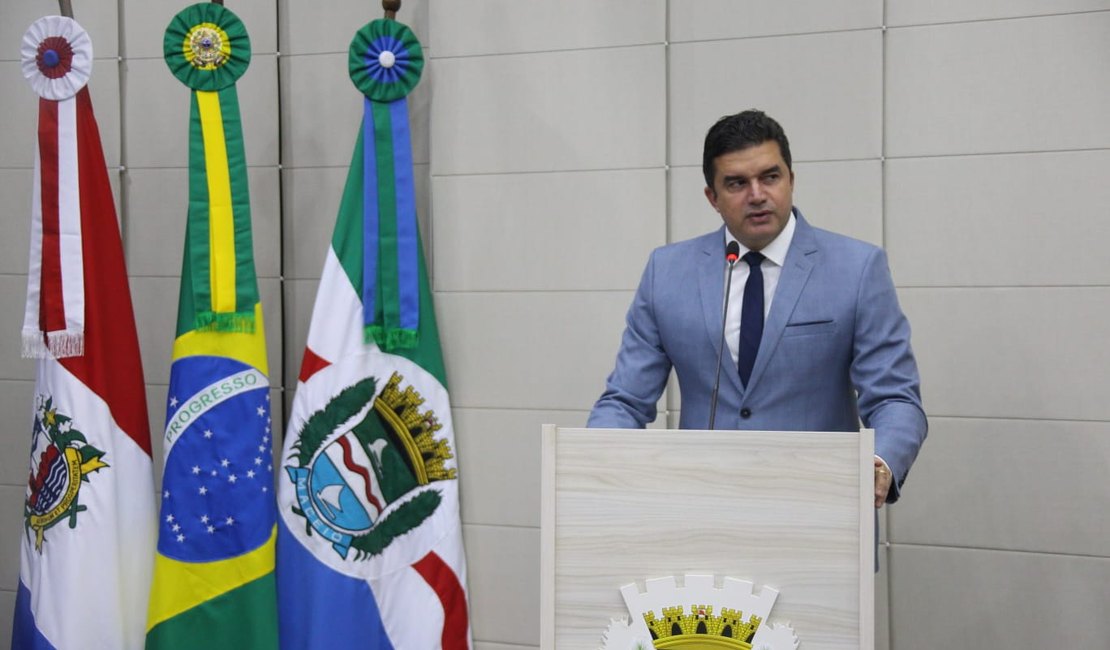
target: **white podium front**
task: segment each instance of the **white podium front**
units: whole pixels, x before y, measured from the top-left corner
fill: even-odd
[[[541,649],[590,650],[614,648],[627,629],[653,633],[656,648],[749,648],[780,648],[784,642],[767,642],[775,628],[789,627],[802,649],[867,650],[874,649],[874,584],[873,431],[855,433],[573,429],[543,426],[541,566]],[[716,599],[700,598],[708,583]],[[611,626],[611,619],[626,619],[628,623]],[[761,631],[748,635],[752,622]]]

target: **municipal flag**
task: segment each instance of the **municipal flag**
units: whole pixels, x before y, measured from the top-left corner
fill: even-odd
[[[153,581],[148,618],[146,647],[153,650],[275,648],[277,628],[274,579],[275,533],[271,410],[264,329],[253,259],[245,154],[235,83],[250,61],[250,42],[243,24],[232,12],[213,2],[189,6],[174,17],[165,33],[164,56],[172,72],[190,88],[189,200],[177,324],[167,398],[166,425],[163,438],[164,470]]]
[[[40,98],[33,182],[31,251],[23,339],[24,355],[36,358],[35,394],[32,414],[30,463],[22,527],[21,560],[11,647],[20,650],[72,649],[127,650],[142,648],[154,541],[155,513],[151,447],[142,368],[118,224],[98,129],[86,84],[91,73],[92,47],[87,33],[71,18],[49,15],[33,23],[24,36],[21,51],[23,72]]]
[[[278,584],[281,648],[303,650],[319,648],[423,650],[470,648],[465,565],[458,508],[458,476],[449,399],[431,296],[417,226],[406,96],[418,80],[424,63],[420,45],[408,27],[391,20],[375,20],[357,32],[350,49],[350,77],[365,96],[363,118],[317,296],[278,473],[279,489]]]

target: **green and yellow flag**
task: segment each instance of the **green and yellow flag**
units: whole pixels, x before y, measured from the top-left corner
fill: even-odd
[[[168,395],[164,444],[164,472],[157,553],[147,626],[147,649],[222,648],[276,648],[275,539],[271,420],[264,331],[253,258],[245,156],[235,83],[250,63],[250,42],[242,22],[230,11],[212,2],[189,6],[174,17],[165,33],[164,56],[173,74],[191,89],[189,176],[189,202],[179,308]]]

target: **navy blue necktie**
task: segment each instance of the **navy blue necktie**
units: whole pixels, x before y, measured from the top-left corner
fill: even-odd
[[[746,388],[752,371],[762,336],[764,321],[764,296],[763,277],[760,265],[766,257],[760,253],[752,251],[744,255],[742,259],[749,265],[750,271],[745,285],[742,302],[738,364],[738,371],[741,382]]]

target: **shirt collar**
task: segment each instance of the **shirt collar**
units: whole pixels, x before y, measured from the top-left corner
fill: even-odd
[[[793,209],[783,230],[776,238],[760,251],[766,258],[780,267],[784,266],[786,256],[793,238],[796,228],[796,217]],[[741,257],[751,250],[737,240],[726,226],[724,230],[726,247],[731,241],[736,241],[739,247]]]

